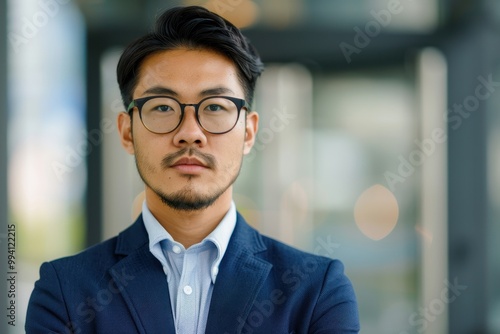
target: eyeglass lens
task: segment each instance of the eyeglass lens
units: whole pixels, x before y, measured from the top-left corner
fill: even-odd
[[[182,115],[182,110],[181,106],[176,100],[166,97],[155,97],[145,102],[141,110],[142,123],[151,131],[158,133],[166,133],[174,130],[180,124]],[[198,108],[198,119],[201,125],[207,132],[220,133],[228,131],[236,124],[238,116],[238,108],[233,101],[222,97],[214,97],[202,101]]]

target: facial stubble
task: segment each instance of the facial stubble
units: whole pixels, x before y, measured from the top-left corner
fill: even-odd
[[[192,182],[196,182],[194,181],[201,176],[197,175],[181,175],[181,177],[186,179],[186,185],[181,189],[171,194],[167,194],[158,186],[154,186],[148,179],[148,174],[155,172],[155,167],[141,163],[146,161],[144,156],[141,151],[135,148],[136,156],[135,161],[139,175],[143,181],[160,199],[164,204],[173,209],[178,211],[191,212],[201,210],[209,207],[214,204],[219,197],[228,190],[228,189],[236,180],[239,175],[242,166],[243,154],[241,156],[238,167],[233,176],[224,185],[218,185],[210,194],[197,194],[193,188]],[[166,172],[177,159],[185,155],[198,157],[205,162],[208,168],[216,173],[219,167],[214,156],[199,151],[193,148],[185,148],[166,156],[162,160],[160,173]],[[220,173],[222,175],[229,173],[231,166],[227,170]]]

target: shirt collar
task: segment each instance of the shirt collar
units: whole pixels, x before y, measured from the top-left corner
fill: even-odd
[[[211,274],[212,278],[212,282],[214,283],[218,272],[219,265],[227,249],[229,242],[231,236],[234,230],[236,223],[236,210],[234,201],[232,201],[229,210],[218,225],[204,240],[208,240],[213,242],[217,248],[218,252],[217,257],[212,267]]]
[[[219,265],[227,249],[228,245],[236,224],[236,208],[233,200],[228,211],[221,221],[213,231],[197,245],[201,244],[207,241],[213,242],[217,249],[217,255],[216,259],[212,265],[211,271],[211,277],[213,284],[215,282],[218,271]],[[145,227],[148,234],[150,251],[162,264],[165,268],[167,259],[165,257],[162,250],[162,241],[167,240],[175,242],[171,235],[168,233],[152,214],[147,205],[146,201],[144,201],[142,207],[142,214]]]

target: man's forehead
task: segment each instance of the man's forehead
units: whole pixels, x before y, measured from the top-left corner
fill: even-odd
[[[145,57],[142,61],[140,68],[139,67],[140,74],[153,76],[169,73],[162,70],[168,69],[174,72],[177,70],[193,69],[209,71],[214,70],[216,66],[218,70],[223,69],[227,71],[237,72],[237,65],[228,57],[218,52],[206,49],[193,49],[179,48],[177,49],[167,50],[156,52]]]
[[[150,55],[144,59],[139,71],[137,86],[135,90],[140,96],[147,95],[162,95],[179,96],[187,89],[200,96],[208,95],[207,91],[211,91],[212,95],[240,95],[243,91],[236,67],[233,62],[226,57],[209,50],[176,49],[174,50],[163,51]]]

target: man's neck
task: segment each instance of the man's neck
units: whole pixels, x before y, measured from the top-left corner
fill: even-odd
[[[176,241],[182,244],[186,249],[195,244],[199,243],[215,229],[229,210],[232,199],[232,193],[231,188],[224,193],[210,206],[204,209],[193,211],[184,211],[176,210],[164,204],[158,196],[154,192],[147,188],[145,192],[146,200],[149,209],[153,215],[158,221],[172,237]]]

